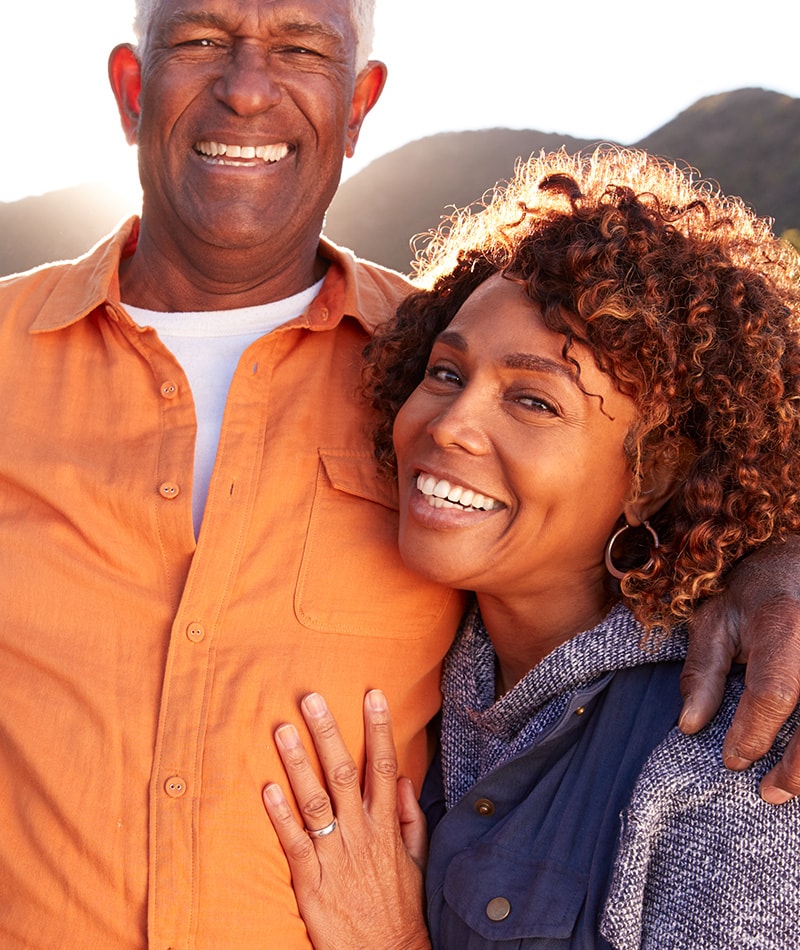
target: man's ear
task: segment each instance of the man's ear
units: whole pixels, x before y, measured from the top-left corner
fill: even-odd
[[[347,130],[345,155],[349,158],[353,156],[361,127],[366,116],[378,100],[386,82],[387,68],[381,61],[369,61],[356,78],[356,82],[351,107]]]
[[[637,527],[650,518],[663,507],[676,490],[684,478],[691,458],[691,453],[688,444],[673,453],[668,454],[658,450],[650,451],[641,464],[641,479],[638,494],[625,505],[624,514],[627,523],[632,527]]]
[[[128,144],[136,144],[140,112],[141,70],[139,62],[132,46],[128,44],[122,44],[112,49],[108,64],[108,75],[117,104],[123,130]]]

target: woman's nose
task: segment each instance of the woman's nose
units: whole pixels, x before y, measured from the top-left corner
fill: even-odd
[[[490,449],[490,440],[488,434],[486,408],[480,395],[465,389],[453,397],[428,424],[428,432],[439,447],[455,447],[460,448],[472,454],[484,454]]]

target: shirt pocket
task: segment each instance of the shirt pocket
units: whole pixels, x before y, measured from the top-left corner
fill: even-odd
[[[397,547],[397,494],[394,484],[378,475],[375,461],[371,456],[320,450],[314,496],[295,596],[295,613],[305,627],[344,635],[412,639],[423,638],[455,607],[456,594],[413,573],[402,564]]]
[[[580,912],[586,900],[588,876],[557,861],[542,859],[528,860],[496,846],[484,845],[457,854],[450,863],[445,874],[443,894],[445,904],[442,933],[454,937],[461,930],[459,946],[472,946],[466,934],[470,932],[492,945],[496,942],[505,946],[534,947],[572,938]]]

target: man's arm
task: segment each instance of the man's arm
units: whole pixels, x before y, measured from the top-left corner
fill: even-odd
[[[694,733],[707,724],[719,708],[726,676],[732,663],[747,663],[746,688],[724,743],[722,756],[727,767],[736,770],[745,769],[769,750],[776,735],[800,699],[800,537],[794,537],[783,543],[774,542],[746,558],[731,572],[727,592],[708,600],[698,611],[690,627],[690,644],[681,682],[684,704],[679,726],[684,733]],[[780,804],[800,793],[800,734],[794,734],[781,761],[761,780],[760,792],[763,799],[772,804]]]

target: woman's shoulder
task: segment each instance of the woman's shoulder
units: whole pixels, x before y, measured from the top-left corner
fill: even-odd
[[[797,922],[800,918],[800,800],[775,807],[764,802],[758,794],[759,781],[775,763],[800,719],[798,709],[784,727],[770,753],[744,772],[732,772],[724,767],[721,754],[724,737],[744,688],[743,675],[730,677],[721,709],[711,724],[695,736],[686,736],[675,729],[653,750],[640,774],[628,808],[624,811],[614,874],[603,926],[605,936],[617,947],[716,947],[800,948]]]

